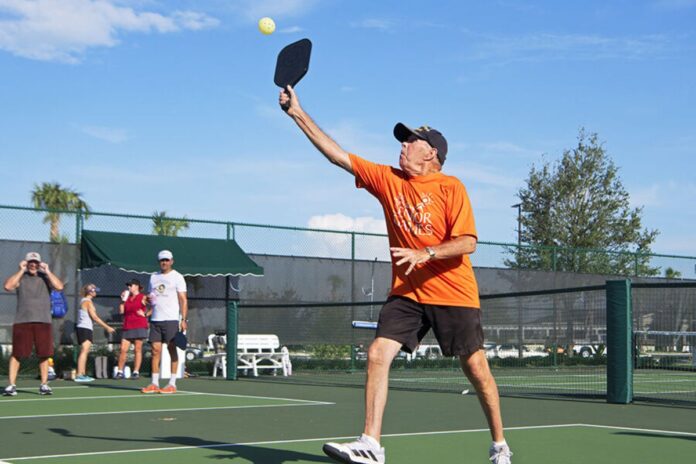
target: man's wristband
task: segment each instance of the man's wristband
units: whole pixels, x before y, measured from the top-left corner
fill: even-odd
[[[436,257],[436,253],[434,249],[430,247],[425,247],[425,251],[428,253],[430,261]]]

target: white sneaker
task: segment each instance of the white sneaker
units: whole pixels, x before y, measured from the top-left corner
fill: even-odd
[[[344,443],[327,443],[322,447],[325,454],[338,462],[349,464],[353,463],[368,464],[385,464],[385,450],[379,446],[374,439],[364,434],[362,434],[358,439],[352,442]]]
[[[41,384],[40,388],[39,389],[39,394],[42,395],[51,395],[54,393],[48,384]]]
[[[507,444],[497,447],[493,444],[492,444],[489,450],[489,460],[494,464],[511,464],[511,457],[513,453],[511,452],[509,447]]]
[[[10,385],[6,387],[3,392],[3,396],[16,396],[17,394],[16,386],[14,385]]]

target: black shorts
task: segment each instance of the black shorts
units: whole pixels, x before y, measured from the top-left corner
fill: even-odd
[[[93,330],[88,329],[81,327],[76,327],[76,332],[78,344],[79,345],[86,341],[93,342]]]
[[[380,312],[376,337],[383,337],[402,343],[402,349],[407,352],[413,353],[427,332],[432,328],[444,356],[467,356],[483,348],[484,339],[480,316],[480,310],[475,308],[421,304],[407,298],[396,296],[391,296]]]
[[[149,340],[152,343],[157,342],[168,343],[172,341],[179,329],[179,321],[151,321],[150,325]]]

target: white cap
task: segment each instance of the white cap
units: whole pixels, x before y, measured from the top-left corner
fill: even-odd
[[[27,261],[36,261],[41,262],[41,257],[39,253],[35,252],[30,252],[26,254],[25,259]]]
[[[158,261],[160,260],[167,259],[171,260],[173,259],[173,255],[171,251],[167,250],[163,250],[158,253]]]

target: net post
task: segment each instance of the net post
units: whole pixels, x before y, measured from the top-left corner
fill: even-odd
[[[226,380],[237,380],[237,345],[238,323],[238,307],[236,301],[230,301],[227,308],[226,323],[226,334],[227,339],[226,348]]]
[[[631,281],[627,279],[606,281],[607,339],[607,403],[626,404],[633,402],[633,368],[632,345],[632,318],[631,295]]]

